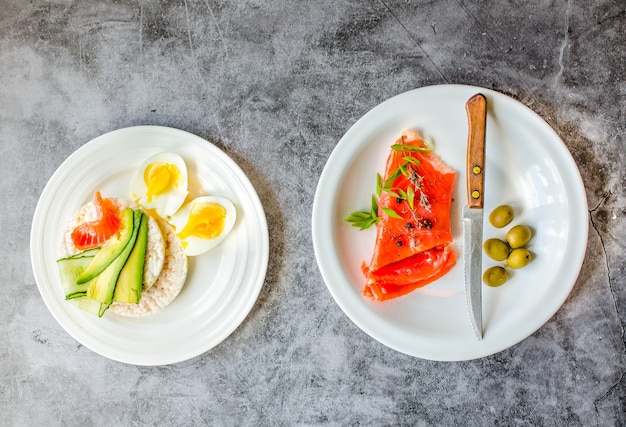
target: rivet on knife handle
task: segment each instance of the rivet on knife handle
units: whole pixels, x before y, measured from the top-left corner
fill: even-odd
[[[466,169],[467,183],[468,205],[471,208],[483,208],[484,168],[485,144],[486,100],[483,94],[475,94],[466,104],[466,110],[470,126],[468,130],[468,141],[474,142],[468,147],[467,154],[467,171]]]

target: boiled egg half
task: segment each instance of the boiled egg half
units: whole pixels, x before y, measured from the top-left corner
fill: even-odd
[[[188,256],[197,256],[212,249],[224,240],[233,227],[236,219],[236,209],[232,202],[224,198],[215,196],[200,196],[185,204],[170,218],[169,222],[174,226],[176,234],[181,241],[185,252]]]
[[[147,209],[153,209],[161,218],[168,218],[178,210],[184,202],[188,194],[188,178],[186,164],[180,155],[168,152],[161,152],[146,159],[136,172],[131,182],[130,189],[130,197],[140,205]]]

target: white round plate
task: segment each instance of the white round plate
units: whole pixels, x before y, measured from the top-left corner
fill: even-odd
[[[216,146],[197,136],[177,129],[154,126],[140,126],[117,130],[98,137],[81,147],[63,162],[45,186],[36,208],[31,229],[31,260],[36,281],[45,304],[62,327],[80,343],[107,358],[134,365],[162,365],[180,362],[204,353],[227,338],[246,317],[256,301],[264,281],[268,262],[269,242],[266,218],[257,194],[247,177],[235,162]],[[138,318],[121,317],[109,311],[101,318],[85,313],[64,299],[56,265],[65,222],[81,206],[91,200],[95,191],[100,190],[103,196],[129,199],[129,184],[136,169],[149,156],[161,151],[172,151],[181,155],[188,166],[190,197],[213,195],[225,197],[233,202],[237,210],[236,224],[225,240],[215,249],[197,257],[189,257],[189,270],[185,285],[176,299],[168,306],[153,314]]]
[[[324,280],[335,301],[352,321],[373,338],[396,350],[420,358],[443,361],[460,361],[488,356],[514,345],[530,335],[550,319],[567,297],[577,278],[586,251],[588,220],[584,186],[573,158],[556,133],[536,114],[520,103],[502,94],[482,88],[458,85],[441,85],[421,88],[395,96],[371,110],[349,129],[333,151],[321,175],[315,195],[312,219],[313,240],[317,261]],[[382,174],[390,148],[404,129],[416,129],[433,138],[437,152],[457,173],[451,216],[454,241],[452,246],[457,254],[457,265],[444,277],[403,297],[385,302],[373,302],[361,294],[365,281],[360,268],[363,262],[369,263],[374,245],[375,227],[362,232],[342,221],[352,211],[369,210],[377,172]],[[528,247],[534,255],[533,261],[523,269],[513,271],[508,282],[498,288],[483,287],[483,309],[484,339],[477,341],[471,326],[464,293],[461,212],[466,201],[465,184],[465,160],[467,133],[466,101],[478,91],[486,96],[488,104],[486,142],[484,238],[504,236],[509,227],[519,223],[525,223],[534,230],[534,236]],[[487,217],[491,210],[503,203],[513,205],[516,216],[511,226],[498,230],[490,226]],[[483,256],[483,268],[498,264]]]

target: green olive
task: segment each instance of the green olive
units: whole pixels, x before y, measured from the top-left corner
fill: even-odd
[[[489,216],[489,220],[492,225],[497,228],[502,228],[509,224],[513,219],[514,215],[512,207],[508,205],[500,205],[491,212]]]
[[[507,259],[506,262],[508,266],[515,269],[525,267],[531,260],[531,252],[524,248],[518,248],[513,250],[512,250]]]
[[[495,287],[499,286],[503,284],[507,281],[508,277],[508,273],[507,273],[506,269],[500,266],[494,266],[489,268],[484,272],[483,277],[483,282],[487,285],[491,287]]]
[[[497,261],[502,261],[506,260],[509,254],[510,249],[506,242],[495,238],[491,238],[484,241],[483,248],[486,254],[491,258]]]
[[[532,231],[528,226],[524,225],[516,225],[509,230],[506,235],[506,240],[512,249],[520,248],[526,245],[530,240],[532,236]]]

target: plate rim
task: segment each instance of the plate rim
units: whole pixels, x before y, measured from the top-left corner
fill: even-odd
[[[537,113],[519,101],[505,94],[492,89],[477,86],[460,84],[442,84],[415,88],[391,97],[374,106],[354,122],[339,140],[328,158],[317,184],[312,212],[312,237],[317,264],[323,280],[333,299],[348,318],[365,333],[377,341],[395,350],[408,355],[426,360],[455,362],[482,358],[498,353],[517,344],[530,336],[548,322],[561,307],[575,285],[585,258],[588,235],[588,210],[585,187],[577,165],[571,153],[556,131]],[[572,204],[578,209],[572,215],[572,220],[584,237],[579,240],[579,249],[574,263],[577,267],[570,271],[571,282],[554,306],[554,310],[535,327],[530,329],[519,339],[488,350],[469,355],[436,354],[432,352],[409,350],[386,337],[371,330],[357,314],[359,310],[350,306],[349,301],[345,300],[340,288],[332,283],[339,281],[330,276],[336,273],[323,261],[331,244],[337,252],[337,239],[321,234],[320,230],[324,221],[330,222],[330,228],[334,229],[334,220],[331,212],[325,212],[324,209],[333,209],[336,205],[334,199],[323,195],[324,185],[331,175],[337,178],[329,169],[341,154],[341,150],[345,150],[353,133],[357,133],[361,127],[368,127],[376,115],[383,114],[384,110],[406,97],[417,97],[429,91],[439,91],[480,92],[507,103],[531,116],[543,129],[551,134],[550,149],[559,151],[561,161],[567,165],[565,171],[568,179],[562,176],[563,172],[559,168],[559,173],[566,187],[574,190]],[[347,166],[340,173],[341,179],[345,178]],[[327,240],[333,240],[330,245]]]
[[[30,261],[38,291],[48,310],[60,326],[75,340],[97,354],[112,360],[132,365],[143,366],[160,366],[183,362],[203,354],[220,344],[234,332],[246,319],[257,302],[265,281],[269,264],[269,234],[266,213],[257,191],[247,175],[230,155],[215,144],[195,134],[178,128],[156,125],[136,125],[117,129],[98,135],[76,149],[66,157],[49,178],[39,196],[32,218],[30,230]],[[253,213],[253,220],[258,228],[256,260],[252,280],[248,281],[249,290],[238,299],[242,307],[237,314],[228,316],[229,324],[209,343],[178,352],[167,351],[152,355],[130,353],[109,344],[96,340],[90,335],[76,332],[82,328],[78,325],[72,325],[79,329],[68,328],[66,322],[74,323],[71,318],[64,319],[61,312],[57,314],[55,304],[60,305],[52,293],[52,286],[55,280],[47,275],[43,258],[38,258],[45,248],[36,241],[46,231],[43,226],[45,214],[42,210],[50,205],[49,194],[54,195],[56,181],[61,179],[63,174],[68,173],[76,166],[73,162],[94,150],[102,149],[102,144],[119,144],[116,139],[131,139],[136,133],[179,139],[178,143],[190,146],[202,145],[209,152],[218,154],[220,164],[237,178],[242,191],[253,205],[246,210]],[[237,298],[239,289],[233,294],[233,298]],[[50,289],[50,296],[46,290],[46,286]],[[247,270],[241,274],[246,276]],[[44,286],[43,281],[50,284]]]

